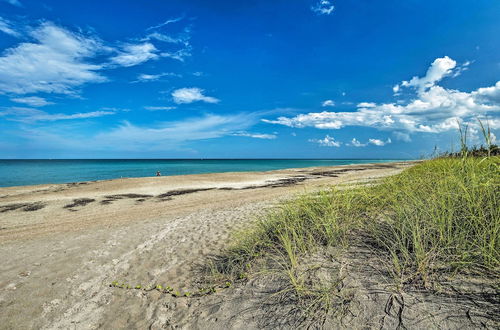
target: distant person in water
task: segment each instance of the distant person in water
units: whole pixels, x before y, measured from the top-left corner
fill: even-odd
[[[160,171],[157,171],[156,174],[156,176],[161,176],[161,175]]]

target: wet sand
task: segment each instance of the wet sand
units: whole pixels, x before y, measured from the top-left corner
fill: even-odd
[[[232,233],[254,221],[261,214],[281,201],[300,193],[346,183],[365,182],[398,173],[414,163],[408,162],[322,167],[261,172],[226,173],[161,177],[120,179],[104,181],[0,188],[0,329],[176,328],[218,328],[216,313],[237,317],[241,311],[237,304],[226,310],[215,307],[214,299],[224,300],[224,292],[209,298],[177,299],[155,292],[127,291],[108,287],[115,280],[152,285],[159,283],[181,289],[194,285],[199,265],[204,263],[208,256],[219,253]],[[231,327],[251,327],[251,323],[229,323]],[[239,305],[252,303],[252,299],[247,299]]]

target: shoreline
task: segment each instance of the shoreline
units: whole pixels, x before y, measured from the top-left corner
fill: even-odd
[[[263,172],[298,169],[305,169],[317,167],[330,167],[354,165],[366,165],[383,164],[403,162],[409,162],[409,163],[422,161],[423,160],[374,159],[366,159],[366,161],[371,161],[373,162],[361,163],[357,163],[326,165],[317,164],[309,166],[275,168],[264,170],[228,170],[201,172],[182,174],[168,174],[162,173],[163,177],[190,175],[217,174],[230,173],[240,173]],[[67,184],[77,184],[83,182],[98,182],[122,179],[130,179],[149,178],[156,177],[152,171],[151,175],[145,176],[124,176],[108,178],[83,180],[78,180],[74,181],[70,180],[66,180],[55,182],[50,182],[30,184],[0,185],[0,189],[4,188],[21,187],[28,187],[44,185]],[[158,161],[208,161],[206,162],[223,160],[230,161],[260,161],[258,160],[284,161],[289,160],[294,161],[362,161],[365,159],[158,159]],[[151,161],[156,161],[156,159],[69,159],[51,160],[47,159],[11,160],[0,160],[1,161],[13,162],[20,161],[43,161],[49,162],[54,161],[56,162],[61,161],[65,162],[78,161],[107,161],[111,162],[116,161],[142,161],[146,162]]]

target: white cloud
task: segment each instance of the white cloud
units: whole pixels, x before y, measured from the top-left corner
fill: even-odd
[[[319,0],[315,5],[311,7],[311,10],[317,14],[320,15],[329,15],[333,12],[334,8],[334,6],[331,1],[327,0]]]
[[[10,35],[14,37],[19,37],[22,35],[12,27],[10,22],[0,17],[0,31]]]
[[[500,81],[498,81],[495,85],[490,87],[480,88],[477,90],[475,95],[477,99],[481,101],[492,105],[500,103]]]
[[[334,138],[329,136],[330,135],[326,135],[325,138],[321,139],[310,139],[309,142],[313,142],[319,144],[320,146],[335,147],[340,147],[341,143],[336,141],[335,140]]]
[[[52,93],[62,93],[69,94],[74,93],[75,88],[90,82],[104,82],[106,78],[95,72],[103,67],[85,62],[87,58],[92,57],[103,49],[100,41],[96,38],[70,32],[49,22],[45,22],[35,29],[31,31],[30,35],[35,41],[22,43],[15,47],[6,50],[0,58],[0,93],[10,93],[21,94],[41,92]]]
[[[419,89],[419,91],[422,91],[433,86],[443,78],[452,74],[453,70],[456,66],[456,61],[452,59],[447,56],[435,59],[434,61],[428,69],[424,77],[420,77],[414,76],[411,80],[407,81],[403,81],[398,87],[395,92],[399,92],[398,91],[400,87],[414,87]],[[396,87],[393,87],[393,91],[394,91]]]
[[[35,127],[21,126],[15,135],[23,139],[29,140],[29,144],[40,150],[54,151],[63,146],[65,150],[70,150],[75,154],[80,154],[87,151],[92,155],[102,155],[108,157],[112,155],[142,155],[147,155],[154,151],[158,155],[165,155],[165,150],[176,150],[189,148],[186,144],[193,141],[218,138],[231,135],[236,132],[245,131],[256,123],[261,113],[255,113],[243,113],[227,115],[218,115],[210,114],[199,117],[191,117],[177,121],[169,122],[159,122],[145,126],[125,121],[120,123],[114,127],[96,134],[88,133],[80,133],[74,128],[81,128],[81,123],[63,122]]]
[[[221,100],[210,96],[203,95],[204,90],[199,88],[182,88],[174,91],[171,94],[175,103],[180,104],[185,104],[200,101],[208,103],[217,103]]]
[[[368,144],[364,144],[360,142],[355,138],[354,137],[351,141],[350,145],[356,147],[363,147],[367,145]]]
[[[176,51],[170,52],[163,52],[159,55],[162,57],[172,58],[181,62],[184,62],[185,58],[192,56],[190,50],[192,49],[189,47],[187,47]]]
[[[117,56],[111,58],[111,62],[118,65],[126,67],[134,66],[143,63],[152,59],[158,58],[158,55],[155,53],[158,51],[154,45],[148,42],[140,44],[127,44],[122,47],[122,49]]]
[[[322,106],[325,107],[333,107],[335,106],[335,102],[332,100],[324,100],[326,101],[322,102]]]
[[[162,23],[158,24],[159,25],[152,26],[146,29],[146,31],[160,28],[166,25],[179,22],[180,21],[185,18],[183,17],[185,16],[181,16],[176,18],[170,19],[168,19]]]
[[[189,44],[188,39],[189,41],[189,36],[172,37],[172,36],[157,32],[153,32],[155,33],[148,34],[144,40],[148,40],[155,39],[159,41],[170,43],[177,44],[181,43],[187,45]]]
[[[498,143],[497,142],[497,139],[494,133],[490,132],[491,143],[494,144]]]
[[[192,117],[180,121],[159,123],[152,127],[141,127],[128,122],[124,122],[116,128],[110,131],[99,134],[91,139],[96,145],[106,147],[119,147],[142,151],[147,150],[161,150],[178,147],[180,143],[191,141],[216,138],[231,135],[235,132],[240,132],[253,125],[256,121],[255,114],[249,113],[223,116],[210,114],[202,117]]]
[[[170,110],[176,109],[176,107],[170,106],[144,106],[144,109],[152,111]]]
[[[368,143],[377,146],[384,146],[384,145],[392,143],[391,139],[389,138],[385,141],[383,141],[379,139],[369,139]]]
[[[115,114],[115,111],[96,111],[83,113],[65,114],[60,113],[52,114],[38,109],[18,107],[13,107],[6,110],[0,112],[0,117],[5,117],[10,120],[28,123],[32,123],[40,121],[54,121],[63,120],[80,119],[102,117],[102,116]]]
[[[34,107],[39,107],[49,105],[54,103],[50,102],[49,102],[44,99],[44,98],[33,96],[29,97],[13,98],[10,100],[17,103],[21,103]]]
[[[147,82],[156,81],[162,78],[163,77],[181,77],[181,75],[173,73],[161,73],[157,74],[142,74],[138,75],[137,80],[133,82]]]
[[[364,147],[369,145],[370,144],[377,146],[383,146],[392,142],[390,138],[389,138],[385,141],[378,139],[374,139],[370,138],[367,143],[362,143],[355,138],[354,137],[348,145],[350,146],[359,147]]]
[[[376,107],[376,103],[370,102],[360,102],[362,103],[358,103],[357,106],[359,108],[371,108]]]
[[[500,81],[490,87],[480,88],[474,91],[466,92],[451,89],[447,89],[435,84],[441,79],[452,72],[456,62],[447,57],[433,61],[425,77],[421,78],[415,77],[403,85],[416,87],[416,98],[407,102],[399,102],[380,104],[370,104],[371,107],[366,107],[367,103],[352,112],[321,112],[301,114],[294,117],[280,117],[274,120],[263,119],[264,122],[300,128],[305,127],[313,127],[321,129],[338,129],[348,126],[355,126],[372,127],[384,130],[395,130],[409,132],[422,132],[437,133],[457,128],[457,119],[474,122],[476,117],[483,118],[494,116],[498,116],[500,109]],[[491,117],[489,122],[494,123]]]
[[[236,136],[249,137],[253,138],[262,139],[275,139],[277,136],[273,134],[257,133],[251,133],[243,131],[241,132],[237,132],[231,135]]]

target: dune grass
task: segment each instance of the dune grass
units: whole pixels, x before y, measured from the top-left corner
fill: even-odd
[[[419,280],[426,286],[431,284],[433,274],[466,270],[477,272],[481,274],[498,271],[500,263],[500,209],[499,204],[500,180],[500,157],[479,158],[468,157],[464,158],[441,158],[425,162],[407,170],[399,175],[389,178],[381,185],[371,189],[372,196],[378,195],[379,201],[370,218],[370,233],[379,244],[381,248],[391,256],[393,273],[404,282]],[[378,213],[381,221],[375,221]]]
[[[319,249],[333,247],[346,248],[353,237],[361,232],[373,242],[372,246],[380,257],[388,261],[389,270],[398,286],[408,284],[430,287],[438,280],[438,275],[472,272],[479,276],[500,275],[500,209],[499,205],[500,177],[500,156],[482,157],[443,157],[422,162],[394,176],[383,179],[380,183],[347,188],[333,188],[322,192],[305,194],[280,206],[247,230],[236,235],[233,245],[213,265],[214,273],[233,279],[244,278],[263,269],[263,260],[273,260],[289,280],[289,287],[297,297],[311,299],[325,306],[330,306],[336,291],[331,288],[334,283],[308,285],[299,270],[301,261]]]

